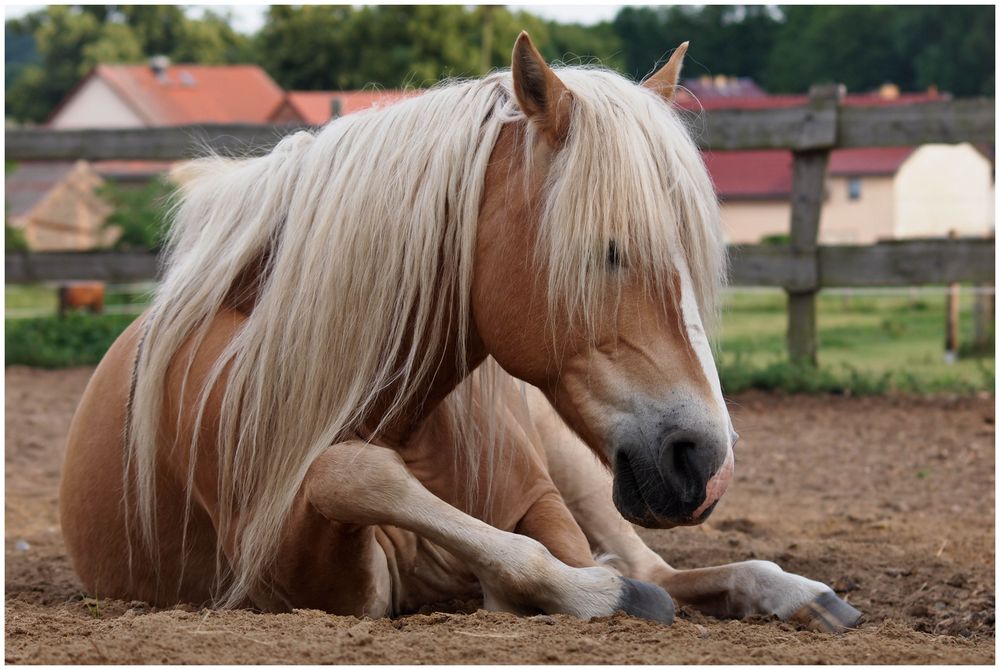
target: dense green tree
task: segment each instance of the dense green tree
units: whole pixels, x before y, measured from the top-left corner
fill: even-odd
[[[6,91],[7,114],[15,118],[36,121],[43,121],[62,98],[99,60],[132,62],[141,59],[142,54],[127,27],[99,21],[92,13],[82,12],[66,6],[51,6],[12,26],[16,32],[33,34],[39,62],[25,67],[20,75]]]
[[[625,71],[637,78],[644,76],[665,60],[676,46],[685,41],[692,43],[685,69],[685,76],[696,76],[700,74],[756,75],[766,61],[780,24],[780,14],[772,8],[757,6],[713,6],[625,7],[616,15],[613,25],[622,45]]]
[[[992,93],[994,89],[995,31],[995,8],[990,6],[793,6],[781,8],[785,17],[761,80],[770,89],[776,91],[804,91],[811,83],[835,81],[845,83],[850,91],[871,90],[884,82],[893,82],[905,90],[920,90],[932,85],[960,96]]]

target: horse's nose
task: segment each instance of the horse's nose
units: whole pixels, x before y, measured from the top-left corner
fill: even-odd
[[[692,430],[683,430],[667,433],[661,442],[659,460],[660,472],[668,492],[673,494],[682,516],[689,517],[704,500],[707,483],[724,461],[725,445],[718,444],[719,440],[710,435]]]
[[[649,527],[659,527],[697,523],[704,520],[727,487],[732,475],[732,455],[727,431],[710,432],[691,429],[675,429],[662,432],[659,441],[621,445],[616,449],[614,462],[615,480],[614,497],[619,510],[631,521]]]

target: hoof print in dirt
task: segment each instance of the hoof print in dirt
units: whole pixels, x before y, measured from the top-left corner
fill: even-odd
[[[672,598],[666,591],[657,585],[629,578],[622,578],[623,586],[619,605],[619,609],[629,615],[666,624],[673,624],[675,608]]]
[[[862,613],[832,592],[825,592],[801,608],[791,616],[791,620],[821,632],[840,633],[857,628],[862,617]]]

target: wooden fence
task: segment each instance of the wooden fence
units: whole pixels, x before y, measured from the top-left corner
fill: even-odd
[[[742,245],[731,247],[733,285],[780,286],[788,292],[788,349],[792,359],[816,363],[816,295],[822,287],[901,286],[960,282],[994,283],[994,240],[944,239],[887,242],[866,246],[818,246],[819,223],[830,151],[841,148],[968,142],[993,145],[995,138],[995,105],[992,99],[944,101],[902,106],[842,107],[840,86],[813,87],[808,104],[797,107],[761,110],[717,110],[705,114],[695,135],[701,148],[711,150],[783,149],[794,152],[789,245]],[[136,159],[141,160],[181,160],[211,149],[225,154],[254,155],[268,151],[283,135],[303,129],[297,126],[211,125],[145,129],[82,130],[6,129],[6,160]],[[155,278],[158,263],[152,254],[116,253],[54,254],[6,254],[6,282],[20,282],[89,278],[122,281]]]

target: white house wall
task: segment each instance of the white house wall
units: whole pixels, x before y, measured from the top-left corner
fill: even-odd
[[[97,77],[91,77],[55,116],[49,123],[50,127],[60,129],[93,128],[121,128],[144,127],[145,123],[118,95],[106,82]]]
[[[963,236],[985,236],[994,226],[992,169],[989,161],[969,144],[954,145],[925,145],[917,149],[901,167],[895,181],[896,214],[895,221],[896,236],[901,238],[946,236],[953,229]]]

